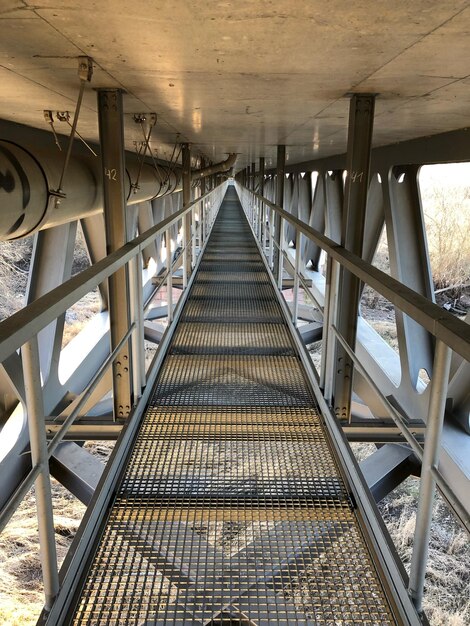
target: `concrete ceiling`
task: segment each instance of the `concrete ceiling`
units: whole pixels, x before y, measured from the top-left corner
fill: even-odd
[[[132,119],[133,113],[156,112],[159,116],[152,146],[168,158],[177,139],[191,142],[196,150],[217,161],[228,152],[240,152],[237,169],[264,155],[274,165],[275,145],[285,142],[290,163],[345,152],[348,110],[347,92],[378,92],[374,138],[375,146],[464,127],[470,125],[470,2],[462,0],[383,0],[349,2],[338,0],[242,0],[232,1],[174,0],[39,0],[0,0],[0,117],[44,129],[43,109],[74,111],[78,93],[77,56],[86,55],[94,58],[93,84],[87,88],[78,130],[89,140],[98,140],[95,87],[121,87],[125,89],[126,141],[129,150],[143,137]],[[69,131],[58,123],[58,131]]]

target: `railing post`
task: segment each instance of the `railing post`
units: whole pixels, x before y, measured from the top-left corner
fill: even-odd
[[[204,242],[205,238],[204,223],[204,205],[205,201],[201,200],[199,204],[199,247],[201,252]],[[200,183],[200,191],[201,197],[205,195],[206,190],[205,177],[202,177]],[[206,163],[203,158],[201,162],[201,167],[205,167]]]
[[[50,610],[53,602],[59,590],[59,585],[51,490],[48,457],[44,409],[41,384],[39,355],[37,335],[28,342],[24,344],[21,350],[24,380],[32,466],[41,465],[41,470],[35,481],[35,493],[37,513],[41,563],[44,586],[45,602],[45,609]]]
[[[349,251],[362,256],[369,176],[375,99],[375,95],[363,94],[354,94],[350,102],[347,159],[347,174],[345,190],[341,244]],[[361,281],[349,271],[341,268],[339,280],[339,293],[336,326],[351,348],[355,349]],[[342,346],[336,342],[336,359],[334,387],[334,409],[337,419],[350,420],[353,373],[353,363]]]
[[[255,226],[256,220],[256,200],[252,195],[250,199],[251,213],[251,224],[256,236]],[[255,163],[253,162],[251,166],[249,177],[249,186],[252,192],[256,191],[255,190]]]
[[[269,208],[269,266],[274,273],[274,228],[275,214],[272,208]]]
[[[445,411],[452,353],[451,349],[442,341],[437,339],[436,343],[427,422],[422,462],[418,506],[410,571],[409,591],[418,612],[422,612],[422,603],[430,534],[430,529],[436,482],[432,470],[438,468],[441,437]]]
[[[145,385],[145,352],[144,329],[143,301],[142,284],[142,274],[141,259],[140,252],[129,261],[129,272],[130,276],[129,285],[129,291],[131,319],[135,326],[132,336],[131,347],[132,345],[132,366],[134,399],[134,403],[140,398],[143,386]]]
[[[191,211],[183,216],[182,225],[183,266],[183,290],[187,285],[188,279],[191,269],[191,250],[189,246],[191,227]],[[191,161],[190,148],[189,144],[185,143],[182,148],[182,175],[183,197],[183,208],[187,207],[191,201]]]
[[[261,216],[260,241],[263,252],[265,254],[266,240],[266,207],[265,203],[261,201]],[[265,166],[265,158],[260,156],[259,161],[259,194],[264,198],[264,188]]]
[[[191,227],[191,269],[195,267],[196,261],[196,238],[197,234],[196,227],[196,218],[195,220],[196,205],[194,205],[191,211],[191,222],[192,226]]]
[[[124,161],[124,140],[122,91],[118,89],[99,89],[97,94],[98,104],[99,132],[101,147],[104,211],[106,232],[107,252],[109,254],[117,250],[127,242],[126,221],[125,184],[126,176]],[[116,347],[129,328],[128,272],[126,267],[122,267],[109,277],[109,304],[111,351]],[[128,341],[113,361],[113,398],[115,419],[129,416],[131,405],[131,380],[129,350]]]
[[[258,238],[261,245],[262,243],[262,222],[263,206],[264,206],[261,200],[259,198],[258,201]]]
[[[335,350],[336,342],[335,335],[332,328],[335,324],[338,298],[339,263],[329,256],[327,258],[324,310],[323,321],[322,356],[320,374],[320,387],[328,404],[332,404],[335,366]]]
[[[173,319],[173,284],[172,280],[173,276],[172,271],[172,262],[171,239],[170,228],[167,228],[165,235],[166,255],[167,277],[167,297],[168,319],[168,323],[171,323]]]
[[[275,242],[278,246],[274,246],[273,267],[279,288],[282,289],[282,268],[283,264],[282,253],[282,243],[283,237],[282,235],[283,221],[279,214],[275,211],[274,216],[274,228]],[[284,145],[278,145],[277,150],[276,194],[275,204],[283,209],[285,174],[285,163],[286,151]]]
[[[296,232],[295,247],[295,265],[294,276],[293,299],[293,303],[292,320],[295,326],[297,326],[298,307],[299,285],[299,277],[300,265],[301,249],[300,251],[301,239],[300,232],[297,228]]]

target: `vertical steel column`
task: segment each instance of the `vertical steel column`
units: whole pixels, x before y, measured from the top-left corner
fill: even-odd
[[[279,288],[282,289],[282,267],[283,263],[281,246],[283,237],[281,233],[283,225],[283,221],[279,214],[276,212],[274,216],[274,229],[275,243],[274,250],[273,267]],[[278,145],[277,150],[276,194],[276,198],[275,203],[283,209],[285,174],[285,163],[286,151],[284,145]]]
[[[118,89],[99,89],[97,93],[98,105],[99,131],[101,148],[104,209],[107,249],[108,255],[125,244],[127,240],[126,226],[125,179],[123,114],[122,91]],[[128,270],[125,266],[116,271],[109,279],[109,305],[111,349],[116,347],[129,328]],[[128,341],[117,355],[113,363],[113,382],[114,418],[123,418],[129,416],[131,405],[131,383],[129,349]]]
[[[188,283],[188,278],[191,271],[191,250],[189,245],[191,234],[191,215],[189,212],[183,216],[183,224],[182,233],[183,239],[182,243],[183,249],[183,289],[185,289]],[[188,143],[184,143],[183,146],[182,166],[183,164],[183,208],[188,206],[191,201],[191,149]]]
[[[205,201],[201,199],[199,210],[199,247],[201,252],[204,242],[205,238],[204,225],[204,207]],[[205,195],[206,189],[205,177],[202,177],[200,184],[201,197]],[[206,160],[203,157],[201,160],[201,169],[207,166]]]
[[[362,256],[369,176],[375,100],[375,96],[368,94],[354,94],[350,102],[347,158],[347,174],[345,192],[341,243],[348,250]],[[342,267],[340,271],[338,309],[336,326],[351,348],[355,350],[358,312],[360,297],[360,280]],[[353,363],[343,348],[336,342],[334,394],[334,408],[337,418],[350,420],[353,371]]]
[[[191,233],[191,215],[189,211],[183,218],[182,227],[183,264],[183,288],[186,288],[189,275],[191,271],[191,250],[189,245]],[[182,148],[182,170],[183,202],[183,208],[188,206],[191,201],[191,157],[189,144],[185,143]]]
[[[171,323],[173,319],[173,283],[172,262],[171,239],[171,235],[170,228],[167,228],[165,235],[166,253],[167,277],[167,300],[168,318],[168,322]]]
[[[257,208],[257,222],[256,235],[261,245],[262,243],[262,218],[263,206],[264,206],[262,202],[259,198],[256,198]]]
[[[37,513],[41,563],[44,587],[46,610],[50,610],[54,599],[59,590],[59,585],[51,490],[45,423],[45,419],[42,392],[38,343],[36,335],[21,348],[28,424],[32,466],[41,465],[41,471],[35,481],[35,494]]]
[[[274,228],[275,213],[271,207],[269,210],[269,229],[270,233],[269,252],[269,266],[274,273],[274,232]]]
[[[190,214],[191,220],[191,270],[194,266],[195,268],[196,260],[196,205],[194,205],[191,210]],[[195,190],[195,196],[197,192],[198,194],[198,190]]]
[[[438,468],[441,436],[444,418],[452,354],[452,350],[440,340],[436,340],[436,344],[430,393],[428,414],[422,463],[418,506],[410,572],[409,591],[418,612],[422,612],[422,603],[429,544],[430,529],[436,482],[431,470]]]
[[[266,229],[266,206],[264,202],[261,202],[260,208],[261,218],[261,225],[260,232],[261,246],[264,254],[265,251]],[[259,161],[259,194],[264,198],[264,187],[265,165],[265,158],[260,156]]]
[[[250,201],[251,207],[251,223],[256,237],[256,199],[252,196]],[[251,163],[250,178],[250,188],[253,193],[255,190],[255,162]]]

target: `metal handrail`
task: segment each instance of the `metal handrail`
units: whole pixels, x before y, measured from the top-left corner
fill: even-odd
[[[184,253],[192,243],[193,239],[197,239],[195,232],[188,241],[186,245],[180,249],[178,256],[172,261],[170,269],[165,268],[164,272],[156,276],[155,279],[158,279],[158,284],[155,284],[155,288],[147,299],[144,305],[144,312],[147,312],[149,309],[153,299],[166,284],[171,272],[173,276],[173,271],[175,267],[178,263]]]
[[[27,306],[0,323],[0,363],[4,360],[76,302],[150,245],[158,235],[162,234],[170,227],[177,222],[196,205],[221,188],[225,183],[216,187],[148,230],[119,249],[36,300]]]
[[[442,341],[468,361],[470,361],[470,326],[396,279],[371,265],[339,244],[303,222],[266,198],[242,186],[243,189],[272,209],[320,247],[349,271],[365,283],[369,285],[398,308],[416,321],[434,336]]]
[[[38,513],[40,552],[43,576],[46,610],[50,609],[60,586],[58,575],[56,549],[54,537],[52,500],[48,462],[125,343],[133,336],[132,343],[134,365],[133,380],[135,399],[145,400],[149,392],[145,383],[145,365],[141,357],[144,346],[143,321],[144,305],[141,294],[141,274],[136,261],[140,253],[162,233],[169,234],[169,229],[189,212],[194,212],[194,207],[223,187],[222,183],[130,242],[109,256],[50,292],[0,324],[0,362],[15,350],[21,348],[23,359],[23,374],[25,382],[30,447],[32,467],[13,492],[0,512],[0,531],[4,528],[32,486],[36,485],[36,505]],[[134,294],[136,309],[124,335],[95,373],[84,392],[77,398],[75,406],[48,445],[44,425],[43,393],[39,373],[38,332],[96,286],[126,264],[134,273],[133,279],[139,287]],[[183,254],[192,246],[194,270],[198,267],[194,245],[196,231],[184,243]],[[214,204],[209,204],[206,219],[210,229],[213,224]],[[170,288],[174,263],[170,262],[166,275],[167,284]],[[170,295],[167,319],[172,322],[173,314]],[[157,361],[153,359],[150,369],[150,384]],[[165,336],[172,333],[174,325],[170,323]],[[191,285],[194,272],[187,284]],[[140,406],[138,401],[133,408]],[[184,296],[178,304],[184,301]]]
[[[135,323],[131,325],[126,333],[95,374],[74,409],[62,424],[49,444],[47,449],[48,459],[52,456],[83,407],[93,391],[101,380],[116,356],[130,336],[135,327]],[[36,464],[20,483],[0,512],[0,532],[2,531],[19,505],[33,485],[37,477],[43,468],[41,464]]]
[[[382,393],[377,386],[362,364],[360,360],[334,324],[331,327],[335,335],[348,355],[353,361],[355,366],[370,386],[401,432],[420,462],[423,460],[423,448],[417,440],[401,415]],[[439,488],[446,499],[451,505],[460,521],[470,534],[470,515],[460,503],[452,488],[449,484],[446,479],[439,471],[437,467],[432,467],[430,470]]]
[[[53,437],[47,448],[48,459],[52,456],[79,414],[84,405],[107,371],[117,354],[136,328],[136,323],[131,323],[127,331],[94,375],[71,413],[67,417]],[[199,202],[209,196],[222,186],[218,186],[154,227],[148,230],[130,243],[134,254],[129,255],[129,243],[113,254],[118,257],[108,267],[109,275],[132,259],[144,248],[162,232],[169,228]],[[19,505],[33,485],[36,479],[43,469],[43,464],[39,463],[34,466],[20,483],[0,512],[0,531],[4,528]],[[84,284],[88,286],[94,275],[96,284],[101,283],[101,278],[96,277],[102,273],[93,270],[98,263],[71,280],[79,284],[68,294],[68,298],[72,298]],[[50,304],[57,307],[62,303],[64,308],[53,315],[54,319],[69,307],[62,302],[65,296],[61,299],[52,297]],[[44,303],[48,296],[58,294],[59,287],[36,301]],[[195,233],[183,248],[182,253],[190,246]],[[22,311],[30,313],[34,303],[27,307]],[[166,272],[165,279],[167,278],[177,260],[171,264],[171,269]],[[34,335],[25,335],[22,345]],[[0,324],[0,332],[5,326],[7,320]],[[0,349],[5,344],[0,339]],[[155,291],[159,291],[160,284]],[[17,318],[17,314],[11,317]],[[84,276],[85,272],[89,276]],[[31,318],[31,314],[27,318]]]
[[[330,322],[329,328],[396,424],[422,465],[422,471],[419,495],[415,538],[412,553],[408,591],[418,612],[422,612],[422,606],[434,492],[437,486],[464,528],[470,533],[470,515],[446,479],[439,470],[440,441],[444,419],[452,350],[470,361],[470,329],[468,325],[450,314],[397,280],[384,273],[260,195],[241,185],[243,190],[259,201],[254,203],[252,211],[247,210],[247,217],[251,212],[252,229],[256,237],[256,222],[263,203],[281,216],[281,229],[283,218],[296,227],[296,242],[301,232],[327,252],[329,256],[361,280],[368,284],[398,308],[435,336],[437,340],[434,361],[435,376],[432,380],[424,449],[420,445],[403,417],[382,393],[360,361],[355,352],[335,325]],[[279,251],[279,289],[282,284],[282,257],[292,266],[282,244],[278,245],[270,231],[270,248],[275,244]],[[300,275],[299,271],[300,249],[296,249],[295,266],[296,289],[298,290]],[[319,401],[325,411],[334,419],[322,391],[317,384],[317,391],[320,395]],[[298,296],[294,289],[294,325],[296,322],[296,310]]]
[[[301,271],[302,270],[296,271],[295,266],[286,251],[279,246],[277,242],[273,241],[273,244],[281,251],[283,256],[286,261],[290,266],[293,273],[297,275],[302,286],[308,295],[308,296],[313,302],[316,307],[320,312],[324,312],[324,306],[319,303],[317,299],[311,291],[309,286],[304,277]],[[297,248],[296,250],[296,256],[297,254]]]

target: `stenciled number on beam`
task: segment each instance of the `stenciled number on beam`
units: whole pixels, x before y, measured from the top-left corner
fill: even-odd
[[[354,183],[358,182],[362,182],[364,177],[364,171],[358,172],[355,171],[351,173],[351,182]]]
[[[104,172],[106,177],[110,180],[117,181],[117,170],[114,168],[110,169],[108,168],[104,168]]]

